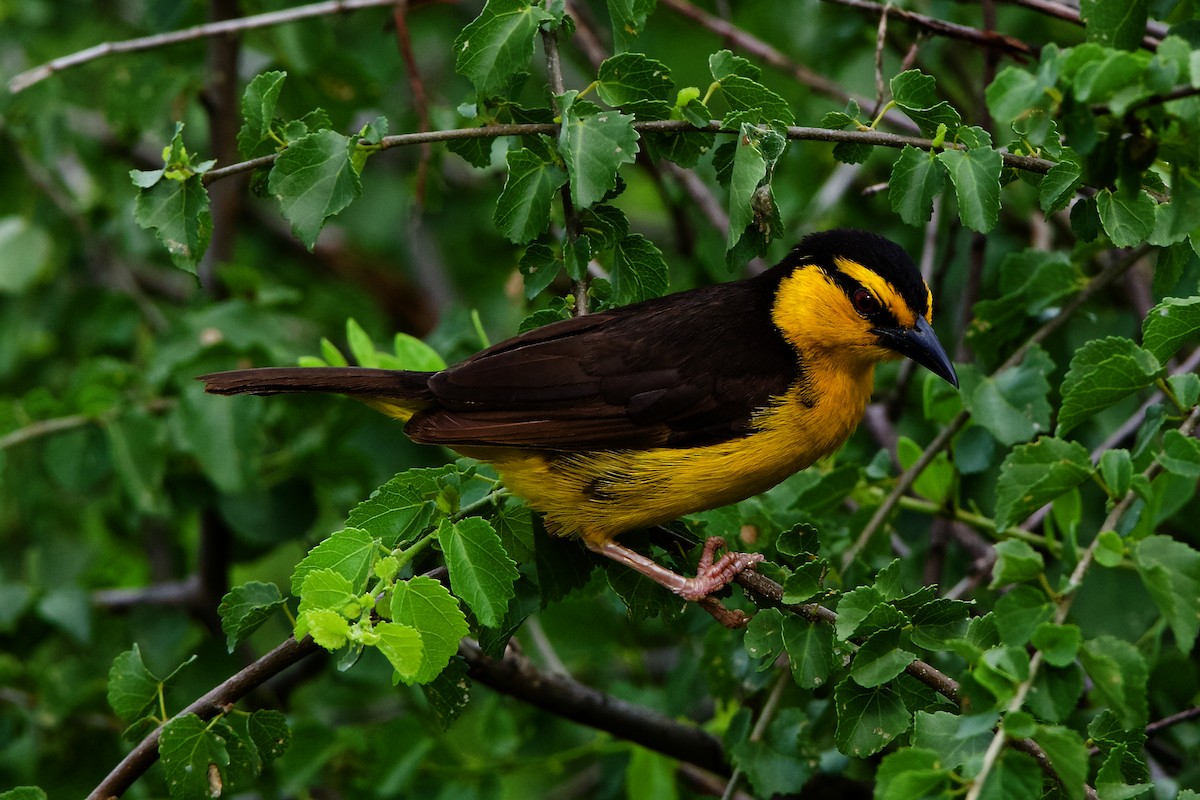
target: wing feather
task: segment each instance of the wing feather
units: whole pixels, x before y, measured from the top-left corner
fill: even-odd
[[[695,446],[749,434],[753,413],[787,390],[801,374],[796,352],[783,340],[771,321],[771,305],[779,278],[769,272],[754,279],[700,289],[550,325],[495,346],[429,378],[428,386],[436,401],[409,421],[405,431],[417,441],[449,445],[508,446],[562,450],[630,449]]]

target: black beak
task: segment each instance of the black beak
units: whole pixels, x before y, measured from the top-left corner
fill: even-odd
[[[959,384],[954,367],[931,326],[923,317],[918,317],[916,325],[910,329],[895,328],[875,329],[882,345],[899,353],[925,367],[957,388]]]

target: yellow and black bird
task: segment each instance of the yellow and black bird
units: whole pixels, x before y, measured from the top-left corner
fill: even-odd
[[[555,323],[509,339],[437,373],[357,368],[272,368],[241,370],[203,376],[209,392],[221,394],[303,392],[345,393],[405,422],[405,433],[416,442],[441,445],[497,466],[507,487],[544,515],[551,533],[581,537],[588,548],[628,565],[691,601],[704,598],[761,558],[756,554],[728,553],[713,562],[720,538],[707,541],[696,578],[685,578],[614,541],[619,534],[734,502],[764,491],[838,448],[854,430],[871,395],[875,363],[905,355],[957,387],[955,370],[930,325],[932,294],[902,248],[879,235],[857,230],[835,230],[809,235],[776,267],[745,280],[696,289]]]

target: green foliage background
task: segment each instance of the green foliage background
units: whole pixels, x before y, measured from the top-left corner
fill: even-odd
[[[265,797],[693,797],[736,783],[754,796],[1188,798],[1200,787],[1196,638],[1200,623],[1196,345],[1200,311],[1200,13],[1194,0],[1084,0],[1082,26],[1016,3],[900,2],[888,11],[813,0],[699,8],[682,1],[407,3],[247,30],[235,51],[222,39],[198,39],[107,56],[21,86],[21,71],[88,46],[183,29],[217,17],[285,9],[279,2],[66,3],[0,3],[0,150],[0,743],[0,797],[86,796],[144,735],[295,633],[324,647],[216,717],[179,716],[163,728],[158,766],[131,775],[130,797],[197,797],[242,791]],[[768,556],[761,572],[782,591],[734,589],[728,603],[754,616],[737,632],[544,534],[486,467],[407,442],[396,424],[345,399],[311,397],[223,399],[204,395],[195,375],[240,366],[336,362],[428,370],[585,305],[594,309],[739,276],[776,261],[803,233],[842,225],[877,230],[902,243],[929,271],[939,333],[960,362],[960,393],[904,363],[884,366],[868,421],[839,454],[763,496],[689,520],[695,534],[720,533]],[[623,701],[634,729],[649,730],[641,713],[700,736],[711,749],[681,754],[653,735],[611,736],[598,719],[484,689],[510,635],[526,668],[562,673]],[[696,553],[654,551],[689,570]]]

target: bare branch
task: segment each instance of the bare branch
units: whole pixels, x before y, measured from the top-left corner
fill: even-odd
[[[17,94],[61,71],[113,54],[144,51],[183,42],[281,24],[316,17],[375,7],[391,5],[396,0],[328,0],[324,2],[272,12],[204,24],[181,30],[123,41],[103,43],[50,61],[14,76],[8,83],[10,93]]]
[[[1051,0],[1004,0],[1005,2],[1030,9],[1046,15],[1058,18],[1081,26],[1085,24],[1081,17],[1078,5],[1073,6]],[[1143,46],[1150,50],[1155,50],[1160,42],[1167,34],[1167,27],[1160,23],[1151,21],[1147,26],[1146,34],[1143,38]]]
[[[1013,37],[990,31],[984,31],[912,12],[892,6],[888,13],[896,19],[938,35],[961,40],[989,49],[995,49],[1012,56],[1021,57],[1032,57],[1037,55],[1034,47]],[[875,16],[882,14],[886,6],[869,0],[824,0],[867,12]]]
[[[477,643],[465,638],[460,642],[459,653],[470,665],[470,676],[484,685],[548,712],[641,745],[652,750],[724,775],[730,775],[723,748],[719,739],[698,727],[687,725],[579,683],[568,676],[543,672],[510,647],[501,660],[494,660],[484,654]]]

